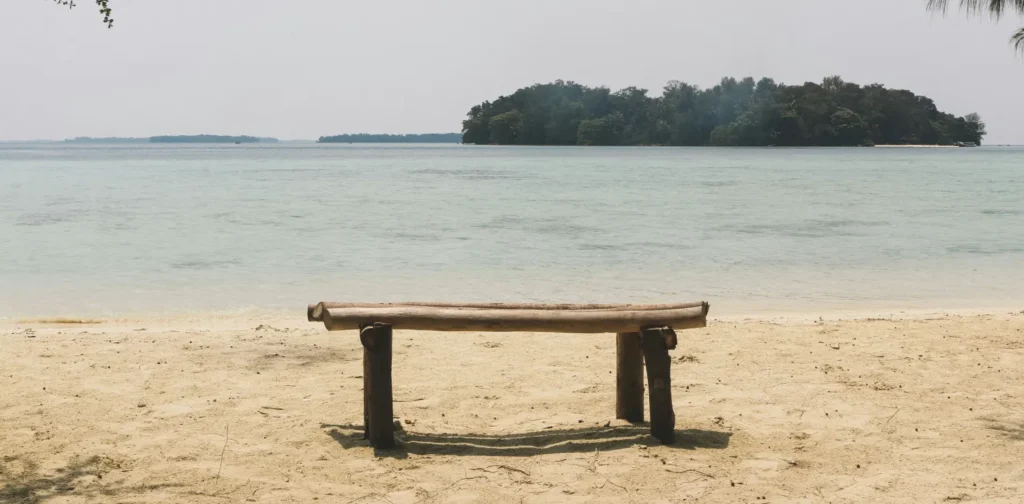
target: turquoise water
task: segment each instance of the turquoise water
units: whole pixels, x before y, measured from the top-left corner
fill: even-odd
[[[1012,306],[1024,300],[1024,148],[928,149],[503,148],[499,147],[278,144],[207,146],[0,144],[0,316],[95,315],[248,308],[297,308],[320,299],[374,301],[417,300],[613,302],[622,301],[709,300],[719,315],[772,311],[860,310],[881,307],[953,309]]]

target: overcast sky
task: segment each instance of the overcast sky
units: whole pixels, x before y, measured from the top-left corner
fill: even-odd
[[[930,96],[942,110],[959,115],[977,111],[989,125],[988,143],[1024,143],[1024,60],[1007,45],[1010,33],[1024,21],[1012,16],[997,24],[951,12],[944,18],[926,13],[923,0],[515,0],[110,0],[117,24],[106,30],[91,0],[81,0],[72,12],[47,0],[4,0],[0,23],[0,140],[55,139],[77,136],[139,136],[208,133],[273,136],[285,139],[312,139],[322,135],[361,132],[457,132],[470,106],[533,83],[564,79],[616,89],[630,85],[650,88],[655,95],[672,78],[708,87],[724,76],[767,76],[791,85],[833,74],[861,84],[876,82]]]

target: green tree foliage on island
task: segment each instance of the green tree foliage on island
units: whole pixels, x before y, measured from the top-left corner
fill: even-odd
[[[109,0],[95,0],[95,4],[99,7],[99,11],[103,16],[102,22],[106,24],[108,28],[112,28],[112,26],[114,21],[112,17],[112,10],[109,6]],[[69,8],[73,8],[77,6],[75,0],[53,0],[59,5],[66,6]]]
[[[460,143],[462,135],[458,133],[438,133],[416,134],[363,134],[346,134],[331,136],[322,136],[316,141],[319,143]]]
[[[987,11],[992,18],[998,20],[1013,8],[1019,15],[1024,16],[1024,0],[960,0],[959,4],[961,9],[966,11],[968,15],[979,15]],[[1019,28],[1011,37],[1011,43],[1017,51],[1024,52],[1024,28]],[[927,0],[927,8],[932,11],[945,13],[949,6],[949,0]]]
[[[878,83],[862,87],[832,75],[817,83],[787,86],[766,77],[760,80],[724,78],[718,85],[705,89],[678,81],[669,82],[658,97],[649,96],[647,90],[631,87],[615,92],[603,87],[593,88],[562,80],[547,84],[537,84],[473,107],[463,122],[463,142],[468,144],[543,145],[810,146],[850,146],[880,144],[952,144],[956,142],[981,143],[986,128],[977,113],[959,117],[939,111],[932,100],[905,90],[888,89]]]

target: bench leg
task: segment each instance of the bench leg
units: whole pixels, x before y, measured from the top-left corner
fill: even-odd
[[[364,416],[371,446],[381,449],[395,448],[393,416],[392,377],[392,326],[385,324],[375,324],[371,326],[366,326],[361,329],[360,338],[364,348]]]
[[[372,325],[362,327],[360,331],[360,339],[363,345],[363,404],[364,408],[363,412],[364,428],[364,432],[363,439],[369,439],[370,435],[371,387],[370,374],[371,376],[371,352],[367,345],[367,341],[372,341],[374,329]],[[363,334],[369,331],[368,335]]]
[[[665,445],[674,443],[675,418],[672,404],[669,347],[664,329],[648,329],[643,331],[641,338],[641,343],[646,364],[649,392],[651,434]]]
[[[618,333],[616,340],[617,344],[616,389],[616,418],[635,423],[643,422],[644,416],[643,351],[641,347],[641,338],[639,333]]]

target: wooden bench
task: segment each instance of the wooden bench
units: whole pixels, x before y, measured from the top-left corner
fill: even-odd
[[[393,416],[392,381],[392,337],[394,329],[445,331],[576,333],[617,333],[616,417],[632,422],[644,422],[643,379],[645,363],[649,388],[652,435],[666,445],[674,442],[675,417],[672,405],[669,351],[677,346],[676,330],[705,327],[709,305],[705,302],[682,304],[648,305],[488,304],[415,303],[370,304],[321,302],[307,307],[307,318],[311,321],[322,321],[328,330],[358,330],[363,348],[364,410],[364,435],[375,448],[387,449],[395,447]]]

